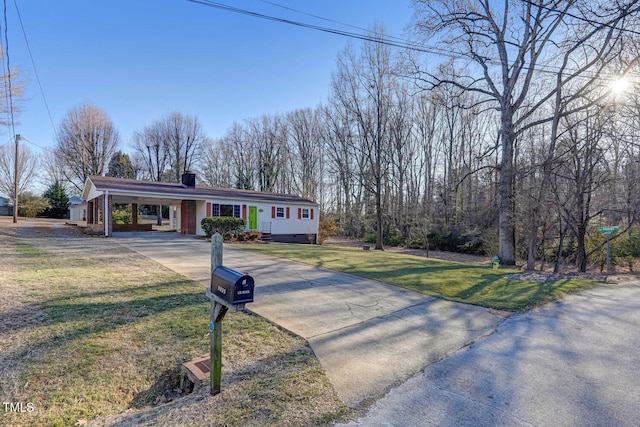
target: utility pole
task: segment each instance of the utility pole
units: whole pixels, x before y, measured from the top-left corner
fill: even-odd
[[[15,158],[14,181],[14,195],[13,218],[13,223],[17,223],[18,207],[18,195],[19,179],[18,175],[19,169],[18,164],[19,166],[19,141],[21,138],[20,134],[15,134]]]

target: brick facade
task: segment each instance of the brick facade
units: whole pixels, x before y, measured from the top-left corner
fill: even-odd
[[[196,201],[192,200],[182,200],[181,205],[181,234],[196,234]]]
[[[108,197],[105,212],[105,196],[103,195],[98,198],[87,202],[87,228],[94,234],[98,233],[103,235],[105,231],[105,220],[107,224],[107,235],[111,237],[113,230],[112,217],[111,213],[113,209],[113,202],[111,194]]]
[[[132,225],[137,226],[138,224],[138,204],[133,203],[132,205],[131,203],[132,219]]]
[[[94,223],[94,201],[87,201],[86,216],[86,220],[88,225]]]

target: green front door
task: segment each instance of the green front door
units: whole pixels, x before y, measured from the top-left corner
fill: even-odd
[[[250,231],[257,230],[257,207],[255,206],[249,206],[248,222],[249,228]]]

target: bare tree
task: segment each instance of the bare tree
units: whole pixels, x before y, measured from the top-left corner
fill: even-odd
[[[349,112],[340,107],[339,101],[335,100],[334,104],[323,109],[324,125],[326,136],[326,149],[328,180],[327,188],[334,188],[334,194],[331,198],[342,230],[347,236],[360,237],[362,233],[361,219],[362,211],[363,188],[362,181],[359,177],[361,166],[365,163],[358,148],[357,136],[355,134],[353,120]]]
[[[338,71],[332,81],[332,95],[347,112],[354,118],[355,128],[366,163],[362,169],[363,183],[374,199],[374,207],[376,238],[375,248],[383,251],[383,196],[385,181],[388,177],[390,141],[389,126],[391,118],[393,78],[390,50],[383,44],[370,42],[365,44],[360,55],[348,48],[338,57]],[[379,37],[384,31],[379,30],[374,32]]]
[[[322,167],[323,137],[322,133],[319,109],[313,110],[308,108],[294,111],[286,115],[288,125],[289,137],[293,153],[290,157],[291,164],[290,173],[296,184],[297,192],[303,197],[317,200],[321,197],[318,192],[320,187]]]
[[[273,192],[278,189],[278,178],[283,167],[282,151],[286,140],[286,126],[282,118],[278,116],[270,117],[264,114],[262,117],[248,121],[248,142],[256,151],[256,165],[258,181],[258,187],[260,191]]]
[[[416,141],[420,150],[420,165],[418,169],[416,180],[420,180],[422,198],[419,202],[421,206],[420,212],[423,219],[421,225],[425,230],[429,218],[432,213],[430,208],[434,199],[436,175],[437,165],[441,150],[439,146],[439,141],[436,137],[436,130],[438,119],[438,113],[437,104],[430,99],[430,94],[422,93],[415,100],[415,104],[413,120],[415,124],[413,137]]]
[[[205,184],[216,187],[230,188],[234,186],[234,179],[235,177],[233,164],[230,161],[232,154],[230,149],[223,139],[208,139],[200,145],[199,166],[199,177]]]
[[[252,190],[257,188],[257,180],[258,170],[255,166],[257,163],[257,148],[249,143],[249,131],[239,123],[235,122],[223,138],[224,143],[227,148],[233,168],[234,186],[235,188]]]
[[[172,172],[175,182],[180,182],[182,174],[192,169],[195,164],[194,160],[199,151],[199,147],[207,138],[197,117],[183,114],[179,112],[172,112],[163,118],[159,123],[163,133],[162,137],[166,144],[166,150],[168,154]]]
[[[515,3],[508,0],[497,2],[465,0],[458,2],[439,1],[433,2],[418,2],[418,12],[423,18],[418,24],[419,28],[431,33],[438,33],[451,44],[452,51],[458,53],[458,58],[470,66],[455,68],[465,71],[476,66],[474,75],[457,73],[449,77],[435,79],[436,84],[452,84],[465,90],[476,91],[495,101],[501,115],[500,124],[501,156],[499,194],[499,257],[504,264],[515,264],[516,252],[515,246],[514,157],[517,130],[516,126],[517,114],[527,100],[531,83],[541,54],[562,20],[567,7],[563,10],[554,4],[556,11],[547,10],[546,0],[538,0],[527,3]]]
[[[42,186],[47,187],[52,183],[58,182],[68,194],[79,194],[80,190],[70,182],[67,176],[66,169],[61,159],[56,156],[55,152],[51,151],[46,151],[41,159],[40,166],[41,172],[39,177]]]
[[[636,22],[638,1],[622,2],[613,7],[605,3],[592,5],[588,8],[579,8],[581,15],[567,14],[570,18],[565,24],[568,28],[563,41],[558,45],[562,48],[548,65],[557,67],[557,71],[552,72],[548,69],[544,71],[554,77],[551,87],[542,89],[543,97],[539,98],[535,106],[520,118],[524,131],[542,125],[549,128],[544,131],[549,133],[540,162],[541,185],[532,194],[537,194],[530,206],[532,215],[529,215],[529,250],[527,268],[533,270],[537,249],[538,231],[544,219],[543,211],[549,211],[548,206],[554,202],[549,199],[549,187],[553,170],[558,162],[556,148],[559,140],[565,132],[572,132],[571,127],[563,127],[570,123],[579,122],[583,119],[565,120],[572,115],[580,115],[589,110],[599,110],[602,104],[611,103],[611,75],[626,75],[640,61],[635,34],[625,31]],[[539,107],[548,102],[550,112],[540,111]],[[571,222],[564,222],[569,227]]]
[[[163,122],[157,121],[144,127],[142,131],[136,131],[133,136],[133,140],[136,157],[142,165],[143,177],[159,182],[164,181],[170,157],[165,137]],[[162,226],[162,205],[156,205],[157,217],[157,225]]]
[[[30,151],[28,147],[21,145],[19,149],[18,158],[18,195],[30,189],[34,184],[39,168],[39,163],[38,158]],[[0,147],[0,191],[13,199],[15,195],[15,148],[11,143]]]
[[[144,165],[145,175],[151,180],[160,181],[180,182],[182,174],[195,168],[197,157],[200,153],[200,147],[207,139],[199,120],[196,116],[185,115],[179,112],[172,112],[146,126],[141,130],[135,132],[133,136],[133,143],[134,149]]]
[[[93,175],[104,175],[108,163],[118,147],[119,135],[112,122],[104,111],[90,104],[84,104],[79,107],[70,110],[63,119],[57,134],[57,143],[55,149],[55,153],[63,165],[68,179],[77,189],[82,188],[87,177]]]
[[[612,120],[612,139],[622,145],[619,149],[622,153],[620,181],[619,186],[614,193],[618,193],[622,196],[624,204],[623,214],[627,225],[637,224],[640,214],[640,142],[640,97],[637,87],[633,87],[632,90],[626,90],[621,99],[616,100],[616,104],[620,107],[616,112],[617,120]],[[638,73],[636,68],[633,73]]]
[[[155,181],[162,181],[165,173],[169,165],[169,155],[163,134],[162,126],[158,121],[146,126],[140,131],[134,132],[133,139],[134,150],[142,165],[143,172],[143,176],[147,179]]]
[[[580,19],[581,9],[578,1],[548,0],[536,0],[524,2],[476,0],[464,0],[459,2],[441,1],[417,1],[418,31],[424,34],[436,35],[449,46],[451,53],[456,57],[452,61],[458,64],[456,74],[438,78],[432,73],[428,80],[434,85],[451,84],[466,90],[478,92],[493,101],[495,108],[500,112],[500,141],[501,147],[499,197],[499,256],[504,264],[514,264],[516,255],[515,240],[515,150],[518,137],[530,115],[546,104],[558,91],[557,87],[536,96],[532,89],[535,78],[544,75],[544,67],[554,63],[557,57],[562,58],[567,47],[558,42],[569,32],[568,23]],[[635,10],[635,0],[608,9],[604,4],[590,5],[583,10],[594,12],[583,20],[605,33],[612,27],[588,19],[614,15],[614,21],[627,16]],[[589,62],[588,49],[580,49],[581,44],[573,46],[581,51],[571,59],[580,63]],[[579,54],[587,56],[578,59]]]
[[[9,127],[13,125],[13,121],[16,115],[22,111],[22,106],[24,99],[23,94],[25,84],[18,70],[12,69],[7,71],[6,67],[3,67],[3,71],[0,74],[0,96],[3,101],[0,105],[0,126],[5,127]],[[0,59],[5,63],[4,49],[0,46]]]
[[[611,177],[604,165],[604,154],[609,150],[609,141],[604,134],[604,123],[607,119],[606,115],[597,110],[586,114],[575,123],[568,123],[568,130],[559,142],[559,150],[561,154],[557,167],[554,171],[554,192],[559,199],[558,204],[564,217],[564,222],[571,231],[576,240],[576,262],[580,271],[585,273],[587,265],[587,255],[585,241],[588,226],[592,219],[601,214],[601,210],[593,211],[593,197],[598,187],[609,184]],[[559,272],[559,265],[557,261],[554,271]],[[571,120],[578,120],[573,115]],[[562,245],[557,251],[562,252]]]

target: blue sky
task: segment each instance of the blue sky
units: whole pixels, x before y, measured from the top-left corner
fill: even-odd
[[[215,138],[223,135],[233,122],[266,114],[284,113],[298,108],[313,107],[326,100],[337,56],[349,39],[340,36],[228,12],[182,0],[113,0],[106,2],[79,0],[16,0],[35,66],[31,62],[14,2],[7,1],[9,56],[12,67],[18,68],[26,83],[24,111],[17,116],[15,131],[23,136],[32,150],[55,145],[55,130],[67,111],[85,102],[89,102],[105,110],[121,133],[121,149],[129,151],[129,141],[134,131],[172,111],[197,115],[208,135]],[[390,34],[400,37],[412,17],[411,1],[353,0],[323,0],[309,1],[273,0],[278,4],[359,27],[369,28],[381,23]],[[292,12],[261,0],[222,0],[221,3],[293,20],[350,31],[356,30]],[[37,70],[51,116],[50,120],[36,77]],[[11,140],[11,133],[6,129],[0,137],[0,145]]]

